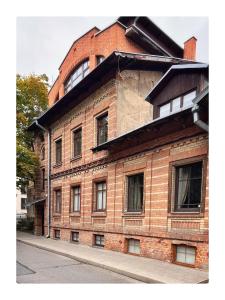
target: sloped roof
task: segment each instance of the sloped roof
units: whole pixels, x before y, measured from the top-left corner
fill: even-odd
[[[171,66],[170,68],[158,82],[151,90],[145,99],[150,102],[151,102],[151,99],[157,96],[160,91],[162,90],[172,77],[182,71],[187,70],[185,71],[202,70],[207,70],[208,68],[208,64],[200,63],[187,63],[189,64],[175,65]]]
[[[184,64],[189,62],[186,60],[177,58],[153,55],[133,53],[128,53],[119,51],[115,51],[110,55],[75,86],[65,95],[37,119],[39,123],[44,126],[48,126],[70,110],[98,88],[107,80],[109,80],[118,69],[118,62],[121,71],[125,69],[133,69],[146,70],[157,69],[166,72],[171,65],[178,64]],[[34,121],[29,127],[28,130],[33,130],[36,126]]]

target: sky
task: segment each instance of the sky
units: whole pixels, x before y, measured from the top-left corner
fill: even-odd
[[[96,17],[17,17],[16,36],[16,72],[22,75],[28,75],[32,73],[39,74],[45,73],[49,78],[50,86],[58,75],[58,68],[66,55],[73,42],[91,28],[96,26],[100,29],[103,29],[115,21],[117,17]],[[208,17],[153,17],[149,17],[154,22],[168,35],[182,47],[185,40],[194,35],[197,39],[197,60],[204,62],[208,62]]]

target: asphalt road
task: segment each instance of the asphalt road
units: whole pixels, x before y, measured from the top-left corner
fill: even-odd
[[[82,263],[78,261],[59,255],[24,244],[20,242],[17,242],[17,283],[143,283],[141,282],[119,274],[94,266]]]

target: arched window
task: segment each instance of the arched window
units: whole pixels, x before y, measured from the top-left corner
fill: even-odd
[[[67,80],[64,85],[64,90],[65,94],[69,91],[85,77],[89,72],[89,60],[87,60],[82,63],[75,69],[74,70],[71,74]]]
[[[105,58],[105,57],[101,55],[97,55],[99,56],[96,56],[96,62],[98,66]]]
[[[44,160],[45,158],[45,148],[44,145],[41,149],[41,154],[40,157],[41,155],[41,160]]]

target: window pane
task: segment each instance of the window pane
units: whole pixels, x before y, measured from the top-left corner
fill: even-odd
[[[183,101],[183,106],[186,107],[192,105],[193,105],[192,99],[193,100],[196,96],[196,91],[193,91],[189,93],[185,95],[184,94]]]
[[[102,206],[102,193],[100,190],[97,194],[97,208],[98,210],[103,209]]]
[[[103,204],[101,205],[103,205],[102,209],[105,209],[106,207],[106,191],[103,191],[102,198],[103,196]]]
[[[129,176],[128,179],[128,211],[138,211],[142,210],[143,202],[143,180],[144,178],[143,174],[137,174],[139,175]]]
[[[133,239],[129,239],[128,242],[128,252],[138,254],[140,253],[140,241],[138,240]]]
[[[160,117],[164,116],[169,115],[170,111],[170,103],[160,106]]]
[[[86,61],[80,65],[73,71],[68,79],[64,84],[64,89],[66,94],[69,90],[70,90],[77,84],[87,75],[89,71],[88,66],[89,62],[88,60]]]
[[[185,253],[183,253],[177,252],[176,260],[179,262],[185,263]]]
[[[180,97],[177,98],[173,100],[172,101],[172,112],[175,112],[180,110]]]
[[[84,76],[84,77],[88,75],[89,73],[89,69],[86,69],[83,74]]]
[[[175,209],[181,210],[182,209],[190,209],[198,211],[200,207],[201,199],[202,177],[202,162],[197,162],[199,163],[192,164],[187,166],[179,167],[176,170],[177,177],[176,184],[177,184],[176,189],[176,205]]]
[[[62,140],[59,140],[55,142],[56,150],[56,163],[61,163],[62,151]]]
[[[81,155],[82,139],[82,129],[81,129],[74,131],[74,151],[73,156],[75,157]]]
[[[98,145],[103,143],[107,141],[108,137],[108,114],[105,115],[98,118],[97,119],[97,143]]]

